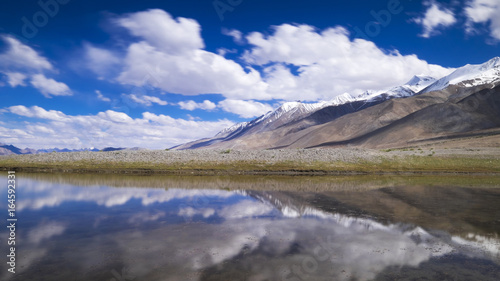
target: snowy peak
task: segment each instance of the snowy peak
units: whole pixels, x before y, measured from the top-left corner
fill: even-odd
[[[480,65],[466,65],[456,70],[450,74],[438,80],[423,90],[424,93],[432,91],[441,90],[451,85],[455,85],[460,84],[461,86],[470,87],[494,82],[500,80],[500,57],[496,57]]]
[[[341,105],[346,103],[355,101],[355,98],[350,95],[351,94],[345,93],[344,94],[337,96],[332,100],[329,103],[329,105]]]
[[[480,66],[480,70],[484,71],[500,67],[500,57],[496,57],[492,59],[485,63]]]
[[[289,120],[312,113],[320,109],[330,106],[340,105],[355,101],[354,97],[347,93],[337,96],[333,99],[329,101],[323,101],[315,103],[304,103],[299,101],[291,102],[287,102],[283,104],[276,110],[268,113],[257,120],[257,122],[261,122],[265,120],[268,123],[284,117]]]
[[[301,102],[295,101],[297,102],[287,102],[285,103],[276,110],[273,112],[276,114],[281,114],[294,111],[305,111],[312,110],[318,106],[320,105],[315,104],[305,104]]]
[[[273,111],[269,112],[256,120],[255,123],[259,123],[263,122],[268,123],[275,121],[279,119],[285,118],[290,120],[295,117],[312,112],[326,106],[326,102],[312,103],[303,103],[299,101],[293,102],[287,102],[281,105],[280,107]]]
[[[266,124],[274,122],[278,120],[285,122],[292,120],[295,118],[306,115],[322,108],[330,104],[326,102],[310,103],[303,103],[299,101],[295,101],[293,102],[286,102],[276,109],[265,114],[249,122],[244,122],[238,123],[228,128],[224,129],[215,135],[215,138],[225,138],[242,131],[248,128],[255,126],[259,124]],[[338,102],[348,97],[344,96],[341,98],[339,98]]]
[[[408,97],[413,96],[433,83],[437,81],[436,79],[430,76],[420,75],[414,75],[408,82],[403,85],[391,88],[378,91],[374,91],[370,90],[363,93],[355,98],[355,100],[362,101],[372,101],[384,99]]]
[[[437,81],[438,80],[430,76],[420,75],[416,75],[412,77],[405,85],[413,87],[422,87],[422,89]]]
[[[338,96],[329,101],[323,101],[315,103],[305,103],[300,101],[286,102],[276,109],[267,113],[264,115],[252,121],[248,122],[239,123],[229,128],[223,130],[216,135],[217,138],[226,137],[238,131],[261,124],[266,125],[278,121],[283,124],[306,116],[326,107],[341,105],[357,100],[348,93],[343,94]]]
[[[235,132],[240,131],[246,127],[249,123],[250,122],[240,122],[242,123],[238,123],[230,127],[224,129],[215,135],[215,138],[221,138],[226,137],[230,135]]]

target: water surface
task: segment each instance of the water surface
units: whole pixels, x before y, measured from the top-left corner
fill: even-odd
[[[500,275],[500,190],[497,179],[441,178],[436,179],[367,177],[349,178],[300,177],[203,177],[64,175],[42,175],[17,173],[18,204],[17,253],[16,275],[8,273],[6,264],[2,261],[0,280],[341,280],[497,280]],[[7,254],[6,232],[2,230],[0,250]],[[2,191],[2,210],[7,204],[5,187]],[[6,183],[5,173],[0,181]]]

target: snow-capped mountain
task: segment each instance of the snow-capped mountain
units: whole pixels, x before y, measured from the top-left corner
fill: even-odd
[[[99,149],[92,147],[90,148],[76,149],[59,148],[39,149],[26,148],[22,149],[17,147],[13,145],[9,145],[1,143],[0,144],[0,155],[4,155],[27,154],[37,154],[57,152],[79,152],[88,151],[95,152],[100,151]],[[104,151],[108,151],[105,149],[101,150]]]
[[[281,118],[282,116],[287,115],[289,117],[314,111],[325,106],[326,106],[327,102],[311,103],[304,103],[297,101],[295,102],[287,102],[283,104],[275,110],[269,112],[255,120],[255,123],[269,123],[277,120]]]
[[[266,125],[272,123],[278,120],[282,123],[284,123],[292,121],[308,115],[320,109],[330,106],[340,105],[355,101],[356,99],[346,92],[345,94],[340,95],[329,101],[323,101],[315,103],[304,103],[299,101],[291,102],[286,102],[276,109],[265,114],[250,122],[241,122],[223,130],[216,134],[215,138],[227,137],[240,132],[247,128],[256,126],[257,124]]]
[[[269,123],[284,117],[285,116],[290,120],[294,119],[305,114],[309,114],[318,110],[329,106],[333,106],[345,104],[349,102],[356,101],[354,97],[347,93],[337,96],[333,99],[329,101],[323,101],[315,103],[304,103],[299,101],[293,102],[287,102],[283,104],[277,109],[266,114],[260,117],[256,121],[257,124],[262,122]]]
[[[230,127],[224,129],[218,133],[216,134],[214,138],[219,138],[226,137],[232,134],[240,131],[246,127],[249,123],[250,122],[240,122],[242,123],[238,123]]]
[[[500,57],[496,57],[483,64],[475,65],[467,65],[459,68],[450,74],[440,79],[433,83],[428,87],[423,90],[422,93],[434,91],[441,90],[451,85],[455,85],[459,84],[465,87],[471,87],[484,84],[491,83],[495,82],[500,80]]]
[[[480,89],[476,90],[473,86],[490,84],[494,87],[500,83],[500,58],[497,57],[481,65],[467,65],[438,80],[432,77],[421,75],[414,76],[403,85],[379,91],[368,91],[355,97],[347,93],[337,96],[331,100],[311,103],[297,101],[284,103],[276,109],[265,114],[251,121],[237,124],[220,132],[215,137],[199,140],[178,146],[173,149],[222,148],[246,149],[279,148],[302,148],[355,144],[373,147],[387,147],[438,136],[493,128],[500,127],[500,119],[493,106],[496,106],[498,95],[491,95],[480,100],[477,109],[476,115],[472,115],[470,108],[463,108],[465,103],[456,104],[452,107],[449,103],[443,103],[443,97],[454,95],[455,91],[445,92],[434,96],[431,91],[444,89],[450,85],[456,85],[462,88],[460,99],[452,100],[457,102],[469,96],[472,98]],[[465,119],[456,126],[450,126],[447,119],[441,117],[453,114]],[[425,138],[423,133],[416,134],[414,127],[420,123],[426,123],[420,127],[425,128]],[[463,109],[462,115],[456,115],[457,108]],[[411,113],[413,117],[402,120]],[[389,105],[385,103],[393,99]]]
[[[368,91],[356,97],[346,93],[337,96],[329,101],[323,101],[315,103],[305,103],[298,101],[284,103],[275,110],[267,113],[250,122],[242,122],[220,131],[214,138],[226,137],[230,135],[241,131],[248,127],[252,127],[258,124],[269,124],[278,120],[282,123],[292,121],[311,114],[323,108],[331,106],[338,106],[357,101],[369,101],[386,100],[392,98],[397,98],[413,96],[436,81],[433,77],[421,75],[416,75],[403,85],[379,91]]]
[[[415,75],[405,84],[408,88],[412,89],[414,92],[418,92],[425,88],[436,81],[438,80],[434,77],[422,75]]]
[[[40,149],[34,151],[37,151],[32,154],[38,153],[42,153],[61,152],[74,152],[91,151],[98,151],[100,150],[93,147],[91,148],[76,149],[72,149],[62,148],[63,149],[58,148],[54,147],[56,148]]]
[[[408,82],[403,85],[395,87],[388,89],[377,91],[368,91],[356,97],[356,100],[366,101],[373,100],[382,99],[397,98],[413,96],[433,83],[438,80],[430,76],[418,75],[414,75]]]

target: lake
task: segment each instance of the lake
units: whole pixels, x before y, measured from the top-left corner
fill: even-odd
[[[500,182],[499,178],[457,176],[453,177],[384,177],[380,176],[334,177],[281,177],[275,176],[207,177],[99,175],[62,175],[16,173],[16,274],[9,273],[7,239],[9,234],[4,228],[1,233],[0,248],[3,258],[1,280],[247,280],[500,280]],[[1,205],[7,220],[7,172],[0,179],[3,184]]]

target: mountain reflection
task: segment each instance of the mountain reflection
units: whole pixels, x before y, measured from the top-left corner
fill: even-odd
[[[19,216],[23,222],[19,234],[18,274],[6,276],[6,268],[2,268],[1,280],[117,280],[386,280],[410,278],[496,280],[500,273],[500,215],[497,209],[500,202],[500,190],[496,188],[406,186],[332,190],[295,192],[287,191],[203,189],[203,183],[190,189],[175,188],[168,184],[168,188],[117,188],[98,183],[82,186],[64,180],[30,179],[26,177],[19,184]]]

